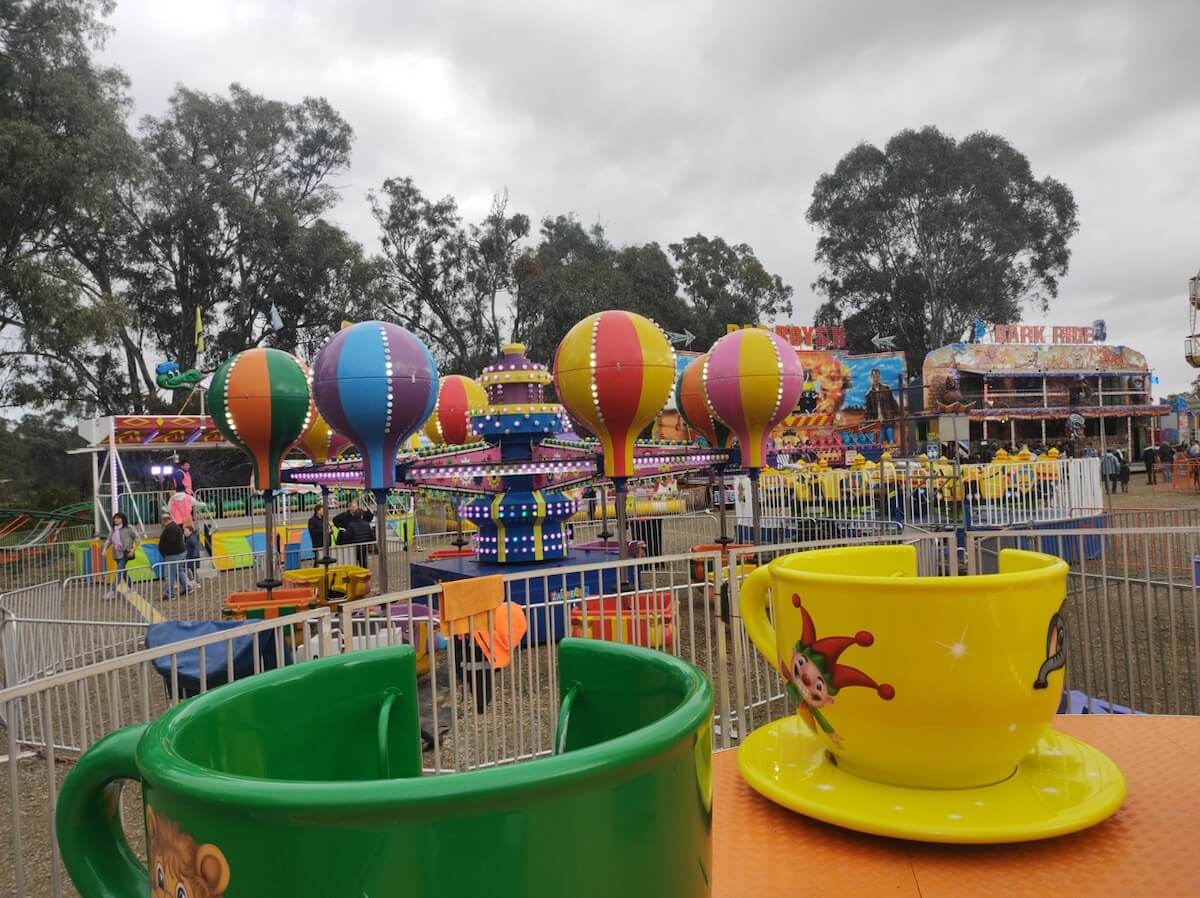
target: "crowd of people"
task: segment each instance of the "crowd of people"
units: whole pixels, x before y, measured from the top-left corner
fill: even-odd
[[[201,536],[195,517],[197,509],[190,463],[185,460],[176,466],[168,482],[174,491],[168,500],[160,518],[161,528],[157,541],[158,552],[162,562],[163,600],[168,601],[198,588],[201,553]],[[367,567],[370,544],[374,541],[374,514],[353,498],[346,509],[332,518],[326,531],[324,504],[316,505],[306,525],[313,548],[313,564],[319,564],[326,555],[326,539],[329,546],[355,546],[357,565]],[[116,571],[112,585],[107,594],[111,597],[130,587],[128,566],[136,557],[140,542],[137,528],[131,525],[123,511],[113,514],[110,530],[102,549],[115,563]]]
[[[1179,462],[1187,462],[1186,469],[1194,485],[1200,488],[1200,441],[1194,438],[1189,442],[1181,442],[1174,446],[1164,441],[1156,446],[1150,444],[1143,450],[1142,460],[1145,465],[1148,485],[1155,485],[1160,475],[1165,482],[1171,482],[1174,475],[1174,465]]]

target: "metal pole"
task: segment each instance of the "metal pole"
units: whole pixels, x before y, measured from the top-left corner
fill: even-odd
[[[1049,409],[1048,392],[1048,387],[1047,378],[1043,372],[1042,381],[1043,403],[1043,409]],[[1041,422],[1041,433],[1043,446],[1044,448],[1047,440],[1046,420],[1044,417]]]
[[[1106,509],[1110,507],[1111,503],[1109,496],[1109,491],[1111,487],[1111,482],[1105,471],[1106,443],[1106,423],[1103,413],[1103,375],[1098,373],[1098,401],[1101,411],[1099,417],[1100,449],[1100,459],[1103,490],[1102,495],[1102,501]]]
[[[115,433],[115,417],[110,417],[109,454],[109,470],[111,494],[110,520],[112,515],[119,511],[117,448]]]
[[[264,502],[265,542],[265,578],[256,585],[267,590],[269,600],[272,589],[282,584],[275,577],[275,537],[274,526],[273,491],[269,489],[263,492]]]
[[[626,478],[614,478],[615,498],[615,508],[617,521],[618,557],[623,561],[627,556],[627,534],[626,501],[627,491]]]
[[[961,465],[958,448],[959,432],[958,433],[959,419],[958,414],[955,414],[952,419],[953,424],[952,445],[953,476],[954,480],[952,487],[951,494],[956,502],[962,484]],[[963,489],[963,502],[965,505],[965,489]]]
[[[612,535],[608,530],[607,499],[607,494],[605,485],[602,481],[598,486],[601,510],[601,518],[602,528],[598,536],[605,544]]]
[[[375,489],[374,493],[376,500],[376,534],[380,572],[380,595],[386,595],[389,591],[387,529],[388,490],[384,489]]]
[[[724,464],[718,464],[716,468],[716,479],[719,496],[717,506],[719,521],[719,531],[720,535],[717,541],[722,547],[726,546],[732,542],[727,533],[727,528],[725,498]]]
[[[761,499],[759,481],[759,468],[750,468],[748,472],[751,488],[752,522],[753,541],[757,545],[762,545]]]
[[[101,533],[101,517],[99,483],[100,477],[99,452],[91,452],[91,459],[92,468],[93,502],[94,532],[98,537]]]

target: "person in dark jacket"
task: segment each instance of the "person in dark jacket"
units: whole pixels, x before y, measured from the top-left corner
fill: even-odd
[[[1158,461],[1161,466],[1160,470],[1163,476],[1164,482],[1170,483],[1173,478],[1173,469],[1174,453],[1168,442],[1162,441],[1158,448]]]
[[[185,568],[186,554],[185,537],[181,525],[175,522],[169,513],[163,513],[162,518],[162,531],[159,538],[158,546],[163,564],[161,575],[165,584],[164,601],[176,598],[176,584],[181,593],[188,588]]]
[[[307,520],[307,527],[313,550],[314,566],[318,566],[327,553],[323,551],[325,538],[325,507],[323,501],[314,507],[311,517]]]
[[[368,544],[375,538],[372,525],[373,517],[371,512],[360,507],[358,500],[354,499],[350,503],[348,509],[335,517],[332,522],[340,531],[337,542],[338,545],[356,545],[357,564],[361,567],[368,567]]]
[[[1146,446],[1142,453],[1141,458],[1145,466],[1147,478],[1147,483],[1152,486],[1156,484],[1156,471],[1155,467],[1158,463],[1158,452],[1156,447],[1152,444]]]

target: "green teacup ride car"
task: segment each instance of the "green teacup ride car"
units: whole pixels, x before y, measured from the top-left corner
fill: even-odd
[[[117,730],[87,751],[65,781],[58,805],[57,833],[66,867],[82,898],[147,896],[181,898],[286,896],[290,898],[478,898],[484,896],[595,898],[709,896],[711,837],[711,685],[699,671],[672,655],[609,642],[569,639],[558,644],[559,710],[554,754],[523,762],[450,774],[422,775],[414,653],[408,645],[336,656],[257,675],[187,700],[152,723]],[[125,778],[142,782],[150,868],[143,867],[126,842],[110,787]]]

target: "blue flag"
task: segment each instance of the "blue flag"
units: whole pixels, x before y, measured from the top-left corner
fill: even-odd
[[[974,333],[976,341],[979,341],[985,338],[987,333],[987,328],[986,323],[982,320],[976,320],[974,324]]]

